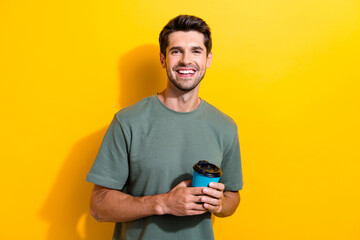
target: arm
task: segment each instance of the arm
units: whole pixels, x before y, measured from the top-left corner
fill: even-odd
[[[157,215],[170,214],[178,216],[195,215],[202,214],[209,210],[204,208],[203,204],[199,203],[202,197],[197,195],[202,194],[203,188],[190,188],[191,180],[189,181],[183,181],[167,193],[149,196],[139,197],[135,197],[117,190],[111,189],[97,185],[95,185],[91,196],[90,205],[90,210],[92,215],[96,220],[104,222],[121,222],[130,221],[153,215]]]
[[[221,183],[214,183],[210,183],[209,188],[204,188],[202,192],[208,196],[202,196],[201,200],[204,204],[204,208],[208,209],[211,212],[218,217],[227,217],[232,215],[236,210],[239,204],[240,200],[240,195],[238,191],[224,191],[225,185]]]

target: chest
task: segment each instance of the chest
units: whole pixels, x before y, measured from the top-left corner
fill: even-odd
[[[191,179],[194,164],[201,160],[205,160],[221,167],[221,164],[224,153],[223,139],[217,132],[205,125],[194,123],[179,122],[172,124],[164,124],[158,122],[136,130],[132,135],[129,151],[129,163],[130,179],[131,185],[141,184],[142,186],[149,184],[160,186],[164,185],[163,191],[170,189],[182,180]]]

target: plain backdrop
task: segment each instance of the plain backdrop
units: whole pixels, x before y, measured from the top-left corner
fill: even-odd
[[[0,99],[1,165],[0,170],[1,198],[0,239],[73,240],[111,239],[113,223],[96,223],[89,214],[89,198],[92,185],[84,180],[94,160],[108,125],[117,111],[147,96],[163,90],[166,78],[159,61],[158,35],[162,27],[172,18],[180,14],[193,14],[206,20],[213,31],[213,62],[202,83],[200,96],[233,118],[238,125],[242,157],[244,180],[240,207],[233,216],[223,219],[213,218],[216,239],[271,240],[312,240],[327,239],[360,240],[360,181],[359,126],[360,4],[359,0],[295,0],[213,1],[209,0],[159,1],[126,1],[122,0],[86,1],[81,0],[63,1],[32,0],[16,1],[0,1]]]

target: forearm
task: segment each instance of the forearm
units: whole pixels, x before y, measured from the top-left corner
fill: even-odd
[[[221,211],[217,213],[213,213],[218,217],[227,217],[232,215],[236,210],[240,202],[240,197],[239,192],[235,192],[225,191],[223,194]]]
[[[157,215],[161,214],[161,209],[160,205],[161,200],[164,196],[163,194],[150,196],[138,197],[134,197],[130,195],[117,190],[110,189],[95,185],[92,193],[90,205],[90,210],[93,217],[99,221],[104,222],[122,222],[131,221],[145,217],[153,215]]]

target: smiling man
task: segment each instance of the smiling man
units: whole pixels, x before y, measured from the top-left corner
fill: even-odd
[[[99,221],[116,222],[113,239],[214,239],[211,219],[211,214],[221,217],[227,217],[234,213],[240,201],[239,191],[243,186],[239,144],[236,125],[232,119],[202,99],[198,96],[200,83],[211,63],[212,55],[211,50],[212,44],[210,28],[202,19],[194,16],[181,15],[169,21],[159,36],[161,65],[166,71],[168,79],[166,89],[118,112],[111,123],[105,136],[97,157],[86,179],[95,184],[91,197],[90,210],[93,217]],[[223,174],[219,183],[212,183],[207,187],[191,187],[192,166],[200,160],[206,160],[221,167]]]

